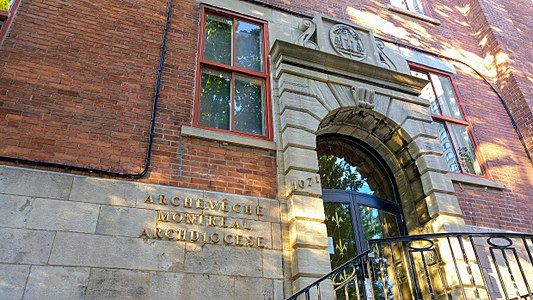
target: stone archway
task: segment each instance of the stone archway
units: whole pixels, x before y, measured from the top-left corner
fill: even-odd
[[[363,141],[372,147],[385,161],[392,172],[398,188],[409,234],[460,230],[464,224],[452,184],[443,161],[436,129],[432,123],[427,101],[417,97],[425,83],[409,75],[324,53],[321,67],[317,67],[317,51],[289,43],[276,42],[271,53],[276,67],[274,76],[275,91],[274,95],[279,109],[279,146],[281,153],[279,168],[279,182],[283,185],[282,195],[287,201],[287,213],[288,235],[285,260],[290,264],[290,277],[293,281],[292,291],[300,289],[330,270],[329,255],[326,251],[327,237],[320,183],[317,176],[318,164],[316,150],[316,137],[321,134],[332,133],[349,136]]]

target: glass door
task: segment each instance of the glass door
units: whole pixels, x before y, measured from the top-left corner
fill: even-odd
[[[339,190],[323,190],[324,207],[326,218],[325,222],[327,227],[328,237],[328,249],[330,253],[331,267],[335,268],[352,258],[368,249],[368,240],[397,236],[401,235],[398,220],[400,209],[396,203],[364,194],[355,192]]]

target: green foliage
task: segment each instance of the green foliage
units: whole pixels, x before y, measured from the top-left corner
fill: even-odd
[[[0,10],[7,11],[9,8],[9,2],[11,1],[7,0],[0,0]]]
[[[202,72],[202,80],[200,108],[200,124],[206,126],[224,129],[229,129],[231,94],[230,87],[231,89],[231,78],[230,74],[204,69]]]
[[[224,64],[229,65],[231,64],[231,60],[232,26],[233,22],[229,19],[227,19],[213,15],[208,15],[206,18],[204,38],[204,58],[207,60]]]
[[[365,181],[353,166],[352,166],[343,159],[340,159],[333,155],[321,155],[318,159],[321,180],[322,188],[357,191],[362,187]]]

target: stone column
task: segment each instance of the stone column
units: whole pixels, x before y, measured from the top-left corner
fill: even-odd
[[[310,96],[308,79],[284,73],[280,76],[279,80],[281,135],[283,159],[281,170],[285,179],[283,195],[287,200],[290,241],[291,272],[293,293],[305,287],[331,270],[330,265],[329,254],[326,250],[327,246],[327,233],[323,204],[321,197],[321,186],[318,171],[318,163],[316,151],[316,131],[322,117],[326,115],[327,111],[314,97]],[[331,293],[331,289],[322,285],[322,296],[328,298],[327,294]]]

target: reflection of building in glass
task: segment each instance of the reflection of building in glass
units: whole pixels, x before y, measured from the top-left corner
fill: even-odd
[[[465,170],[465,172],[472,173],[476,173],[474,163],[475,159],[472,151],[467,147],[459,147],[458,152],[458,154]]]
[[[447,132],[444,126],[445,125],[443,125],[439,123],[438,130],[439,141],[440,141],[443,151],[443,155],[446,161],[449,170],[453,172],[460,172],[460,169],[458,165],[457,160],[455,156],[454,150],[451,143]]]

